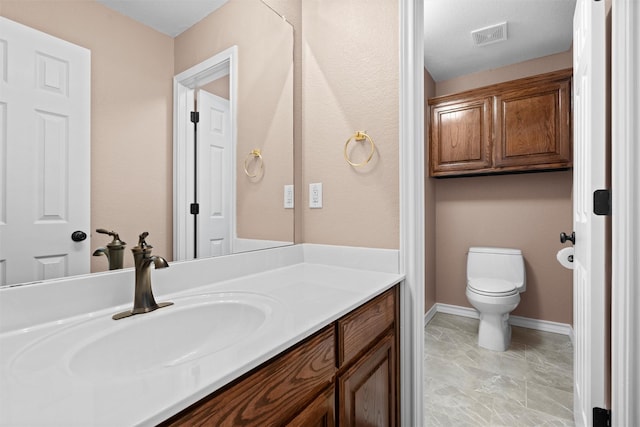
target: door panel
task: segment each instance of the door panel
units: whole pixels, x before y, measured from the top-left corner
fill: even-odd
[[[2,60],[0,84],[0,152],[2,156],[0,163],[0,262],[3,266],[0,276],[0,284],[12,284],[89,273],[90,243],[88,239],[80,242],[72,242],[71,235],[76,229],[89,233],[90,223],[90,51],[4,18],[0,18],[0,56]]]
[[[607,343],[605,339],[607,322],[605,312],[606,297],[605,292],[605,271],[606,255],[605,246],[606,218],[593,214],[593,192],[597,189],[606,188],[606,160],[605,107],[606,103],[605,48],[605,6],[603,1],[578,0],[574,18],[574,179],[574,216],[575,244],[574,267],[574,329],[575,333],[574,364],[574,416],[577,425],[592,425],[592,407],[605,407],[606,384],[605,380]]]
[[[228,100],[211,94],[200,89],[197,95],[198,99],[197,103],[200,117],[198,129],[198,188],[200,211],[198,218],[198,232],[196,237],[198,242],[198,257],[218,256],[230,254],[232,250],[232,230],[234,214],[232,202],[232,192],[233,184],[232,169],[231,124],[230,105]]]

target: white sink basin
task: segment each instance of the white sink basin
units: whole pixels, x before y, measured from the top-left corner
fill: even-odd
[[[273,312],[275,301],[269,297],[254,293],[235,292],[231,293],[216,293],[173,299],[174,305],[159,309],[153,312],[134,316],[116,321],[111,319],[111,314],[75,324],[34,343],[26,347],[13,359],[12,368],[16,374],[31,374],[54,363],[61,363],[61,368],[74,375],[90,378],[111,378],[143,373],[184,363],[212,353],[218,352],[232,347],[256,332],[267,323]]]

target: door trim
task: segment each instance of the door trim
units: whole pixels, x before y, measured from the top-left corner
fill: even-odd
[[[174,77],[174,98],[173,187],[173,254],[174,260],[181,260],[190,259],[189,254],[193,252],[193,238],[188,231],[192,222],[192,216],[187,210],[193,187],[193,170],[192,159],[193,153],[189,143],[192,132],[191,124],[187,119],[187,115],[180,113],[193,106],[194,88],[198,85],[203,84],[229,73],[231,125],[231,143],[233,148],[230,173],[232,177],[236,177],[236,157],[235,148],[237,144],[237,76],[238,46],[233,46],[182,72]],[[231,179],[231,200],[230,223],[232,237],[230,241],[230,252],[233,253],[233,242],[236,235],[236,179]]]
[[[418,426],[423,424],[423,372],[424,332],[423,324],[424,312],[424,249],[425,245],[424,192],[424,87],[423,74],[424,63],[423,36],[424,16],[422,0],[400,0],[400,52],[399,65],[400,71],[399,126],[400,236],[400,260],[399,271],[406,276],[401,288],[400,353],[400,378],[401,426]]]
[[[640,20],[640,4],[635,0],[613,0],[612,11],[612,201],[612,328],[611,332],[612,362],[611,382],[612,386],[612,426],[640,425],[640,408],[637,404],[640,400],[640,368],[637,363],[640,358],[640,316],[637,311],[640,306],[640,268],[637,263],[640,258],[640,224],[640,173],[637,166],[640,162],[640,126],[637,119],[640,115],[640,91],[637,84],[640,73],[640,31],[637,25]]]

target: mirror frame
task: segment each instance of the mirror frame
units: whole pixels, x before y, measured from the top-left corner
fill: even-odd
[[[184,208],[188,203],[190,190],[193,190],[194,180],[192,174],[187,174],[189,162],[193,156],[193,149],[188,146],[193,134],[193,129],[183,112],[190,108],[194,103],[194,89],[203,83],[207,83],[225,75],[229,74],[231,126],[232,160],[231,171],[231,201],[234,213],[236,209],[236,192],[237,102],[237,75],[238,47],[235,45],[174,76],[174,112],[173,161],[173,255],[174,261],[180,261],[193,259],[193,247],[195,236],[188,232],[188,221],[193,218]],[[236,223],[235,214],[230,216],[232,236],[230,244],[230,254],[234,253],[234,240],[237,236]]]

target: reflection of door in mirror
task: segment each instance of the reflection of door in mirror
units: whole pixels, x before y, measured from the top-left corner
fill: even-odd
[[[90,112],[90,51],[31,28],[0,17],[0,54],[5,66],[0,68],[0,209],[0,286],[49,279],[89,272],[89,240],[80,238],[72,239],[72,234],[77,230],[89,234]]]
[[[230,107],[230,101],[199,88],[196,96],[199,119],[196,139],[198,147],[196,158],[197,170],[197,189],[199,209],[198,226],[194,234],[197,244],[195,258],[225,255],[232,253],[232,245],[231,241],[234,213],[231,191],[227,190],[232,186],[231,182],[233,178],[233,159],[232,154],[234,149],[231,128],[232,121]]]

